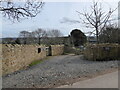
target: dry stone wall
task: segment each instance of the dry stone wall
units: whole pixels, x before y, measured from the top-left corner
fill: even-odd
[[[119,56],[120,50],[120,45],[118,44],[89,44],[90,45],[87,45],[85,50],[84,53],[84,57],[85,55],[86,59],[91,60],[119,60],[120,58],[120,54]]]
[[[0,44],[0,77],[2,76],[2,44]],[[0,79],[1,79],[2,78],[0,78]]]
[[[53,45],[49,46],[51,47],[51,54],[52,56],[56,55],[60,55],[64,53],[64,45]]]
[[[2,49],[1,50],[2,54],[1,52],[2,60],[1,59],[2,63],[1,61],[2,65],[2,75],[5,75],[16,71],[21,69],[25,68],[34,61],[43,59],[44,58],[47,56],[46,48],[45,46],[35,45],[21,45],[13,44],[15,45],[7,44],[1,44]],[[63,54],[64,50],[64,45],[51,45],[50,47],[50,51],[48,51],[52,54],[50,55],[59,55]]]
[[[2,47],[2,73],[3,75],[19,70],[26,67],[32,62],[36,60],[40,60],[46,57],[46,53],[45,46],[33,45],[15,45],[7,44],[3,44]]]

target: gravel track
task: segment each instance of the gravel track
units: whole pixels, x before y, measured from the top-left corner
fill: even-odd
[[[66,81],[66,84],[70,80],[80,77],[86,76],[90,74],[94,74],[98,72],[99,72],[112,68],[118,68],[118,62],[117,60],[111,61],[94,61],[84,60],[82,55],[63,55],[59,56],[55,56],[48,58],[49,59],[42,62],[41,63],[31,67],[24,70],[21,70],[11,74],[4,76],[3,75],[3,79],[2,84],[3,82],[3,88],[31,88],[38,87],[36,88],[49,87],[53,87],[58,84],[65,84]]]

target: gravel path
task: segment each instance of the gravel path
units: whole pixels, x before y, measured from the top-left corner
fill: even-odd
[[[30,88],[35,87],[39,88],[44,87],[53,87],[58,84],[61,85],[66,83],[70,81],[68,80],[72,80],[79,77],[86,76],[90,74],[93,74],[97,72],[103,71],[107,69],[114,68],[118,68],[118,61],[93,61],[83,60],[81,55],[61,55],[63,56],[58,56],[50,57],[49,59],[42,62],[41,63],[31,67],[25,70],[21,70],[6,76],[3,76],[3,82],[2,80],[3,86],[3,88]]]

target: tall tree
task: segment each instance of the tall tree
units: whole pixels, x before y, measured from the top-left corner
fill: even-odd
[[[72,30],[70,34],[71,34],[71,37],[72,43],[74,46],[78,46],[83,45],[86,41],[87,39],[85,34],[81,31],[77,29],[73,29],[75,30]]]
[[[2,13],[4,17],[9,17],[7,18],[14,21],[15,20],[19,21],[20,18],[22,18],[35,17],[38,13],[42,12],[41,11],[42,6],[43,8],[44,2],[33,0],[18,1],[12,0],[1,0],[0,3],[0,10]]]
[[[86,26],[87,27],[95,28],[94,32],[93,30],[92,33],[95,32],[97,32],[95,34],[97,38],[97,42],[99,43],[99,37],[98,39],[100,32],[101,34],[101,32],[105,27],[109,21],[113,20],[110,18],[113,13],[117,8],[113,10],[111,8],[107,11],[103,11],[102,4],[97,2],[93,2],[93,5],[91,7],[91,12],[90,13],[85,11],[86,12],[80,13],[82,12],[77,11],[79,16],[80,16],[80,18]],[[81,18],[82,15],[84,18]]]

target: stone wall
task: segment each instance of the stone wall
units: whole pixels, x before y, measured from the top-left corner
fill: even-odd
[[[0,77],[2,76],[2,44],[0,44]],[[0,79],[1,79],[2,78],[0,78]]]
[[[46,57],[47,53],[46,51],[46,47],[45,46],[35,45],[21,45],[13,44],[15,45],[7,44],[0,44],[2,48],[1,50],[2,54],[1,53],[0,55],[2,55],[2,60],[1,60],[2,62],[0,64],[2,63],[2,75],[5,75],[16,71],[21,69],[25,68],[34,61],[39,60],[40,60]],[[51,55],[60,55],[64,53],[64,45],[51,45],[49,50],[48,53],[49,51]]]
[[[36,60],[40,60],[46,57],[46,51],[45,46],[33,45],[15,45],[7,44],[3,44],[2,47],[2,57],[3,55],[2,62],[2,73],[3,75],[14,72],[15,71],[19,70],[26,67],[32,62]]]
[[[51,49],[51,54],[52,56],[56,55],[60,55],[64,53],[64,45],[51,45],[50,48],[51,48],[50,51]]]
[[[120,54],[119,56],[120,50],[120,45],[118,44],[90,44],[88,45],[87,45],[85,50],[84,53],[85,58],[89,60],[119,60],[120,58]]]

